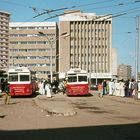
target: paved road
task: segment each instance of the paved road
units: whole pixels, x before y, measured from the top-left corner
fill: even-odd
[[[102,139],[109,140],[107,139],[120,140],[140,140],[140,110],[139,112],[140,105],[139,101],[130,100],[126,98],[124,98],[105,96],[103,98],[99,98],[97,95],[92,93],[91,96],[83,97],[63,97],[67,102],[72,105],[74,109],[77,113],[77,115],[65,117],[63,116],[51,116],[46,110],[35,105],[34,98],[12,98],[11,103],[13,104],[7,105],[2,104],[4,99],[0,98],[0,134],[1,138],[5,140],[10,138],[15,140],[20,139],[34,139],[36,140],[41,139],[45,140],[46,139],[59,140],[68,139],[66,140],[75,139],[93,139],[98,140]],[[54,99],[52,103],[56,101],[54,96]],[[44,100],[47,102],[50,100]]]

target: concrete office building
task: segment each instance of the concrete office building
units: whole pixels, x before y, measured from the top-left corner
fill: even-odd
[[[10,13],[4,11],[0,11],[0,70],[4,69],[8,67],[8,63],[9,57],[8,59],[9,55],[9,25],[10,17]]]
[[[69,36],[65,38],[60,38],[59,43],[59,56],[64,59],[59,59],[59,71],[61,75],[73,67],[79,67],[88,71],[89,75],[89,79],[90,77],[93,84],[94,83],[96,78],[96,83],[101,81],[103,79],[111,79],[112,75],[116,75],[117,72],[113,73],[114,72],[113,68],[117,69],[117,58],[115,57],[111,57],[113,56],[111,55],[116,53],[115,49],[112,54],[112,20],[111,16],[98,16],[94,13],[83,13],[79,11],[65,11],[65,14],[59,17],[59,33],[68,32]],[[112,63],[114,63],[113,67],[112,69]]]
[[[23,66],[28,67],[32,70],[36,72],[37,77],[40,79],[42,78],[45,79],[50,75],[50,71],[56,72],[56,55],[58,54],[57,41],[58,41],[57,36],[57,31],[58,31],[56,22],[22,22],[24,23],[18,22],[14,22],[10,23],[10,55],[9,66],[12,67],[16,67]],[[51,59],[52,61],[52,70],[51,67]]]
[[[122,64],[118,66],[118,73],[117,71],[118,75],[117,73],[118,77],[118,80],[124,79],[122,80],[127,80],[132,78],[131,75],[132,71],[132,67],[130,65],[126,65]]]

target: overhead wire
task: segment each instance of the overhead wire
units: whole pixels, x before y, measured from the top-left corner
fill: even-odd
[[[14,5],[17,6],[28,8],[32,9],[35,13],[38,13],[38,8],[31,6],[30,6],[23,4],[15,2],[14,2],[7,0],[1,0],[0,2],[1,2]]]
[[[96,20],[103,17],[108,17],[106,16],[113,15],[110,17],[106,18],[106,20],[112,18],[114,18],[122,16],[127,14],[134,13],[138,11],[140,11],[140,7],[135,7],[137,8],[133,8],[126,10],[115,13],[111,14],[108,14],[104,16],[98,17],[92,20]],[[78,12],[79,10],[75,11],[73,11],[66,13],[57,14],[53,16],[46,18],[44,21],[57,17],[64,15]],[[133,12],[128,12],[131,11]],[[139,10],[136,10],[137,9]]]
[[[107,19],[112,18],[120,17],[129,13],[126,12],[130,11],[135,10],[140,8],[140,7],[135,7],[137,8],[133,8],[123,11],[122,11],[112,14],[112,17],[107,17],[109,18]],[[54,18],[64,15],[77,12],[78,11],[80,10],[74,10],[76,11],[72,11],[68,13],[64,13],[56,14],[47,18],[44,20],[42,21],[44,21]],[[25,23],[23,22],[27,22],[37,17],[38,17],[40,16],[35,16],[25,21],[20,23],[21,24],[17,26],[17,27],[22,25],[23,24]],[[123,3],[119,3],[116,5],[113,6],[119,6],[131,4],[133,3],[131,2],[127,3],[125,3],[121,4]],[[63,7],[65,8],[60,8],[52,10],[53,12],[56,11],[68,9],[68,7]],[[77,6],[78,7],[82,7],[87,6],[90,4],[88,3],[88,4],[77,5]],[[113,0],[103,0],[105,1],[101,1],[104,2],[115,1]],[[95,3],[90,3],[91,4],[98,4],[102,2],[100,1],[101,2],[95,2],[97,3],[93,2]],[[112,5],[108,6],[106,8],[112,7],[110,6]],[[51,12],[51,10],[47,11],[45,12]],[[100,7],[101,9],[104,8],[106,7],[104,7]],[[95,18],[98,19],[103,17],[101,17],[97,17],[99,18]],[[75,8],[73,7],[77,7],[76,6],[72,6],[71,7]],[[136,12],[136,11],[134,11],[130,13]],[[104,17],[107,16],[109,15],[105,15]],[[137,1],[133,2],[134,3]],[[13,4],[15,4],[14,2]],[[23,6],[25,6],[24,4]],[[86,11],[85,9],[84,11]],[[138,11],[140,10],[136,10]]]
[[[54,12],[61,11],[62,10],[66,10],[71,8],[82,7],[90,5],[103,3],[113,1],[115,0],[103,0],[103,1],[91,3],[88,3],[80,5],[73,6],[60,8],[51,10],[46,9],[42,9],[46,11],[42,13],[37,14],[39,15],[34,16],[31,18],[26,20],[26,21],[20,23],[17,27],[23,25],[24,23],[25,22],[31,21],[32,20],[42,15],[47,14]],[[27,8],[31,8],[35,11],[37,8],[29,6],[22,4],[17,3],[8,1],[6,0],[2,0],[7,3],[12,4],[19,6],[22,6]],[[64,15],[67,13],[62,13],[60,14],[56,14],[52,16],[47,18],[48,19],[43,20],[43,21],[54,18],[60,16]],[[74,11],[69,13],[69,14],[72,13],[79,11],[80,10],[76,10]]]
[[[23,7],[29,8],[30,7],[24,4],[17,3],[7,0],[1,0],[1,2],[10,4]]]
[[[102,7],[96,7],[95,9],[109,8],[121,6],[125,6],[131,4],[135,4],[136,2],[135,0],[134,2],[122,3],[120,3],[113,5]],[[129,11],[139,9],[140,7],[134,7],[136,8],[127,9],[129,10],[122,11],[115,13],[113,14],[115,14],[114,17],[118,17],[128,14],[125,12]],[[67,14],[71,14],[69,13],[62,13],[64,14],[61,13],[59,14],[57,14],[49,17],[44,20],[47,20],[61,16]],[[92,10],[90,9],[85,9],[87,10],[82,10],[85,11]],[[83,6],[87,6],[85,5],[80,5]],[[132,11],[131,13],[133,13]],[[87,3],[87,5],[88,5],[88,4]],[[93,7],[92,9],[93,10]],[[77,12],[77,11],[76,10],[76,12]]]
[[[116,7],[120,6],[118,7],[123,6],[124,6],[132,4],[135,4],[135,2],[129,2],[127,3],[120,3],[112,5],[106,6],[95,7],[94,10],[97,9],[101,9],[112,8]],[[92,8],[84,10],[85,11],[93,10],[93,8],[91,9]]]
[[[71,8],[75,8],[88,6],[99,4],[110,2],[116,1],[114,0],[105,0],[103,1],[102,1],[98,2],[100,1],[91,3],[85,4],[83,4],[78,6],[74,6]]]
[[[42,9],[46,11],[38,14],[39,15],[34,16],[34,18],[41,16],[45,14],[49,14],[55,12],[65,10],[77,8],[87,6],[91,5],[90,6],[92,5],[99,4],[107,2],[113,1],[115,0],[105,0],[98,2],[90,3],[79,5],[75,5],[68,7],[63,7],[61,8],[48,10],[44,9]],[[55,17],[57,16],[52,16]]]
[[[112,14],[112,16],[105,19],[106,20],[112,18],[114,18],[122,16],[129,14],[134,13],[138,11],[140,11],[140,7],[135,7],[137,8],[133,8],[126,10],[122,11]],[[137,9],[139,10],[136,10]],[[134,10],[134,11],[133,12],[133,10]],[[129,12],[130,11],[132,12]]]
[[[42,9],[46,11],[45,12],[39,13],[35,16],[25,21],[26,22],[33,19],[45,14],[49,14],[50,13],[59,11],[64,10],[70,9],[71,8],[75,8],[89,6],[98,4],[103,3],[112,2],[115,0],[102,0],[104,1],[89,3],[84,4],[73,6],[75,5],[68,7],[66,7],[55,9],[50,10],[46,9]],[[125,5],[132,4],[136,2],[140,2],[138,0],[134,2],[125,3],[121,3],[114,5],[107,6],[103,7],[97,7],[93,9],[100,9],[113,7]],[[35,11],[33,12],[37,12],[37,8],[29,6],[22,4],[17,3],[8,1],[6,0],[4,0],[4,2],[12,4],[19,6],[23,6],[26,7],[31,8]],[[59,13],[61,14],[56,14],[49,17],[44,20],[44,21],[50,19],[55,18],[59,16],[65,15],[67,13]],[[83,10],[86,11],[91,9],[85,9],[87,10]],[[123,14],[125,13],[121,14],[121,15],[125,15]]]

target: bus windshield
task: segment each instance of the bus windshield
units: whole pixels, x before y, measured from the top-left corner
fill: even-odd
[[[78,82],[87,82],[87,76],[78,76]]]
[[[20,79],[21,83],[23,81],[29,81],[29,75],[20,75]]]
[[[68,82],[77,82],[77,76],[70,76],[72,77],[68,77]]]
[[[68,77],[68,81],[69,83],[72,82],[87,82],[87,76],[85,75],[69,75]],[[77,79],[78,76],[78,81]]]
[[[19,76],[18,78],[18,74],[14,73],[16,74],[9,74],[9,82],[20,82],[18,81],[22,82],[29,81],[30,80],[30,76],[28,75],[19,75]]]
[[[13,75],[9,75],[9,82],[14,82],[18,81],[18,74],[11,74]]]

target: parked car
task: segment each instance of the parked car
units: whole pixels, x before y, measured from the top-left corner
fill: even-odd
[[[98,85],[95,84],[91,84],[90,86],[90,90],[98,90]]]

